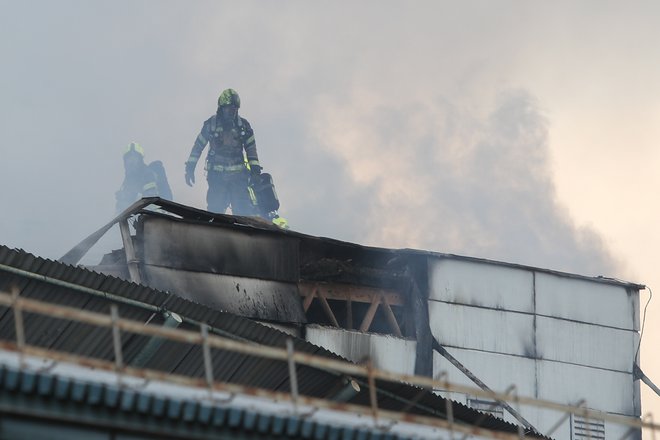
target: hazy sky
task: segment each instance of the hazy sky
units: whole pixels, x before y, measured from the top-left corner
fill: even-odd
[[[142,143],[148,160],[163,160],[176,201],[205,209],[206,183],[199,165],[194,188],[184,185],[184,163],[203,121],[214,112],[218,93],[227,86],[237,89],[242,99],[241,113],[254,127],[262,165],[275,177],[283,214],[297,231],[372,245],[417,248],[509,261],[590,275],[605,275],[660,287],[655,248],[660,247],[658,216],[660,116],[660,2],[610,1],[345,1],[222,2],[218,1],[0,1],[0,185],[0,243],[55,259],[114,215],[114,195],[123,177],[121,153],[130,140]],[[660,356],[654,353],[660,337],[660,298],[650,304],[642,350],[644,371],[660,383]],[[660,400],[644,392],[644,410],[660,410]]]

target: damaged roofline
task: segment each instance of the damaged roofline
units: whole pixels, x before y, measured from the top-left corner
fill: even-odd
[[[495,265],[517,269],[529,270],[563,277],[619,286],[639,290],[643,290],[647,287],[642,284],[601,276],[589,276],[520,264],[454,254],[406,248],[396,249],[368,246],[358,244],[325,237],[319,237],[289,230],[286,231],[263,221],[249,217],[244,217],[213,213],[156,197],[150,197],[139,200],[98,230],[87,237],[62,256],[58,261],[67,264],[76,265],[86,254],[114,225],[125,221],[133,215],[154,213],[144,208],[154,205],[158,207],[162,214],[167,213],[183,220],[229,226],[245,227],[297,237],[303,239],[319,241],[340,246],[390,253],[395,253],[413,256],[424,256],[452,260],[458,260]]]

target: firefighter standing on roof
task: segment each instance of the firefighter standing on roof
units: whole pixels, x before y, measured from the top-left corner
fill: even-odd
[[[205,121],[185,165],[185,181],[191,187],[195,181],[194,172],[197,163],[206,145],[211,144],[206,159],[206,166],[208,186],[207,198],[208,210],[223,214],[230,205],[234,215],[251,215],[256,214],[248,189],[250,174],[257,176],[261,172],[253,130],[247,120],[239,116],[240,98],[234,89],[226,89],[219,96],[217,113]]]
[[[157,196],[166,199],[172,200],[172,193],[168,182],[162,161],[157,161],[151,162],[148,166],[144,161],[144,150],[137,142],[131,142],[126,148],[123,158],[125,173],[124,179],[119,191],[116,192],[116,212],[118,213],[124,210],[139,198]]]

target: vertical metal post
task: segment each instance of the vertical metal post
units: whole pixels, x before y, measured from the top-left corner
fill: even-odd
[[[214,383],[213,375],[211,354],[210,347],[208,343],[209,330],[209,326],[206,324],[201,324],[200,327],[202,340],[203,362],[204,360],[205,377],[206,383],[209,388],[209,392],[212,393],[213,389],[213,381]]]
[[[118,322],[119,318],[117,305],[113,304],[110,308],[111,315],[112,329],[113,344],[115,359],[115,368],[117,372],[121,373],[123,369],[123,357],[122,350],[121,337],[120,330],[118,326]]]
[[[370,358],[367,362],[368,382],[369,386],[370,402],[373,415],[375,422],[377,422],[378,416],[378,409],[376,388],[375,379],[373,373],[373,363]]]
[[[505,393],[506,394],[512,393],[514,398],[514,402],[516,406],[516,410],[520,415],[520,406],[519,397],[517,391],[517,386],[513,383]],[[523,440],[525,436],[525,432],[526,426],[523,426],[519,420],[517,425],[518,429],[518,435],[520,440]]]
[[[127,260],[127,265],[131,281],[137,283],[141,283],[141,278],[138,264],[135,250],[129,228],[128,219],[119,222],[120,230],[121,235]]]
[[[652,425],[654,423],[653,421],[653,417],[652,413],[648,412],[643,418],[643,420],[645,419],[649,421]],[[652,428],[650,428],[651,432],[651,436],[652,440],[656,440],[656,429]]]
[[[648,419],[649,419],[651,424],[654,424],[654,420],[652,412],[648,414]],[[652,440],[656,440],[656,429],[654,428],[651,429],[652,435]]]
[[[20,292],[17,286],[13,285],[11,289],[12,299],[12,304],[14,316],[16,337],[16,343],[19,350],[19,363],[22,369],[24,365],[24,357],[25,339],[24,324],[21,306],[18,301],[19,294]]]
[[[297,415],[298,411],[298,402],[299,394],[297,378],[297,374],[294,357],[294,350],[293,341],[291,338],[287,338],[286,342],[288,362],[289,374],[290,386],[294,408],[294,411]]]
[[[446,396],[445,398],[446,415],[447,421],[449,425],[449,440],[454,440],[454,426],[453,407],[452,402],[450,396]],[[445,383],[444,387],[446,390],[448,383],[448,374],[446,371],[442,371],[436,380],[441,381],[444,379],[444,383]]]
[[[588,412],[586,405],[584,406],[583,415],[586,426],[587,434],[587,439],[590,440],[592,439],[591,429],[589,417]]]
[[[447,398],[445,399],[446,411],[447,419],[449,426],[449,432],[450,434],[449,439],[452,440],[454,439],[454,426],[453,407],[451,401],[451,399]]]

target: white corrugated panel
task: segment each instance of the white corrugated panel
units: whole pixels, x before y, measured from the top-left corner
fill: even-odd
[[[451,348],[447,348],[451,355],[495,392],[504,392],[512,384],[516,384],[516,391],[519,396],[533,397],[535,392],[535,361],[532,359],[498,354]],[[443,371],[447,373],[446,377],[449,382],[480,389],[478,385],[473,382],[461,371],[440,354],[435,351],[433,355],[434,367],[434,378],[440,379]],[[520,407],[519,412],[534,426],[538,416],[538,411],[533,408]],[[469,396],[457,393],[442,393],[443,396],[448,396],[454,400],[467,404]],[[513,423],[518,423],[505,409],[504,414],[504,420]]]
[[[637,330],[635,315],[635,295],[628,295],[624,287],[578,279],[562,277],[544,273],[536,273],[536,310],[537,314],[610,326],[624,329]]]
[[[559,440],[568,440],[572,439],[571,434],[571,417],[565,417],[566,413],[547,409],[540,410],[535,409],[538,413],[535,426],[540,432],[547,435],[551,438]],[[635,438],[629,431],[629,426],[605,421],[605,439],[617,440],[624,439],[625,434],[630,434],[627,440],[632,440]],[[562,419],[564,419],[562,423],[552,433],[548,432]]]
[[[403,339],[387,335],[373,334],[328,327],[309,325],[306,329],[306,338],[309,342],[327,349],[354,362],[361,362],[369,358],[373,361],[375,367],[381,369],[397,373],[410,375],[414,374],[416,351],[416,341]]]
[[[560,361],[595,367],[617,370],[624,372],[632,372],[633,359],[636,346],[634,344],[636,332],[609,328],[591,324],[586,324],[552,318],[537,317],[537,352],[540,358]]]
[[[499,310],[429,301],[430,324],[432,333],[441,344],[463,348],[513,354],[521,356],[534,356],[534,336],[533,315]]]
[[[533,273],[526,270],[479,262],[433,258],[429,258],[429,299],[436,300],[533,313]]]
[[[639,433],[638,429],[632,432],[630,426],[617,423],[613,423],[609,421],[605,421],[605,436],[606,440],[612,439],[617,440],[623,439],[630,440],[638,439],[641,437],[633,435],[635,431]],[[630,419],[639,421],[639,418],[632,418]]]
[[[633,378],[631,374],[610,371],[550,361],[537,361],[538,386],[539,398],[567,404],[575,404],[581,399],[585,399],[587,407],[603,411],[627,415],[634,415],[633,394]]]
[[[534,406],[523,406],[527,411],[535,413],[535,427],[542,433],[548,435],[548,433],[550,438],[560,440],[570,440],[570,417],[566,418],[550,435],[549,431],[554,428],[561,419],[565,417],[565,412],[539,408]]]
[[[452,348],[446,350],[494,391],[503,392],[512,384],[516,384],[518,395],[523,396],[533,397],[535,392],[535,361],[532,359],[499,354]],[[434,377],[438,378],[443,370],[448,373],[448,381],[479,388],[475,384],[445,358],[434,351]]]

